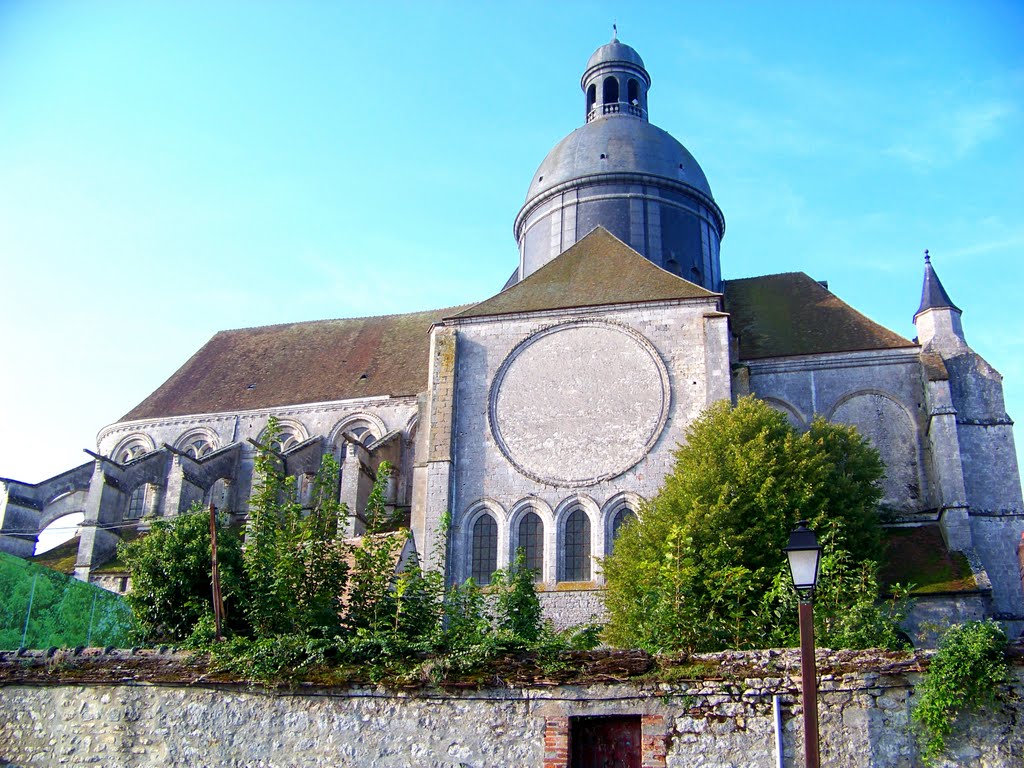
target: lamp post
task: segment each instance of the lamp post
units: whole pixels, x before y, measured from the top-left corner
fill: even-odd
[[[818,719],[813,617],[813,597],[818,578],[822,549],[819,545],[814,531],[807,527],[807,521],[800,521],[791,533],[786,550],[793,582],[799,596],[799,619],[805,759],[805,768],[819,768]]]

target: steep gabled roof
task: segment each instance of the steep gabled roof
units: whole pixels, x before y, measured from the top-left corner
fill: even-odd
[[[571,247],[520,282],[496,295],[457,314],[456,319],[568,308],[621,304],[648,301],[715,297],[714,293],[661,269],[603,228],[598,227]]]
[[[739,358],[745,360],[785,356],[915,347],[914,343],[871,320],[848,305],[806,274],[796,272],[725,281],[725,309],[731,316],[731,330],[739,339]]]
[[[430,326],[463,308],[457,307],[408,314],[295,323],[219,332],[160,387],[121,419],[130,420],[192,414],[226,412],[385,395],[413,395],[426,390]]]

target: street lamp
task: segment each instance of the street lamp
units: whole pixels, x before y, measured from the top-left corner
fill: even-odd
[[[804,734],[805,738],[805,768],[819,768],[817,697],[813,618],[813,597],[818,578],[822,549],[819,545],[814,531],[807,527],[807,521],[800,521],[791,533],[786,550],[793,582],[799,596],[799,620]]]

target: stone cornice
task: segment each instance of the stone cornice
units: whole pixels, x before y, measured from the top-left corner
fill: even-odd
[[[416,406],[418,396],[412,395],[395,397],[387,395],[356,399],[292,405],[230,412],[191,414],[116,422],[104,427],[98,432],[96,440],[97,445],[112,434],[132,432],[147,428],[193,424],[200,421],[210,422],[227,421],[249,416],[292,416],[304,414],[347,410],[356,407],[371,405],[406,406]]]

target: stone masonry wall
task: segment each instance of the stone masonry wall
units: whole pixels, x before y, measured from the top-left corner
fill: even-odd
[[[131,674],[120,683],[61,682],[61,660],[55,657],[45,680],[27,681],[9,673],[12,658],[0,678],[0,765],[135,766],[363,766],[435,768],[476,768],[486,766],[568,768],[573,718],[629,715],[640,719],[642,763],[647,768],[722,766],[753,768],[776,766],[773,698],[780,697],[785,766],[803,766],[798,656],[793,651],[764,651],[694,658],[721,664],[715,677],[675,682],[444,691],[393,692],[373,687],[334,689],[303,687],[288,691],[269,691],[195,679],[188,682],[153,684]],[[854,655],[819,653],[822,766],[920,766],[911,730],[910,713],[919,659],[858,661]],[[1015,726],[1023,713],[1024,671],[1018,666],[1005,703],[988,712],[970,715],[956,728],[940,766],[1015,766],[1024,764],[1024,731]],[[112,681],[125,674],[125,660],[111,655]]]

